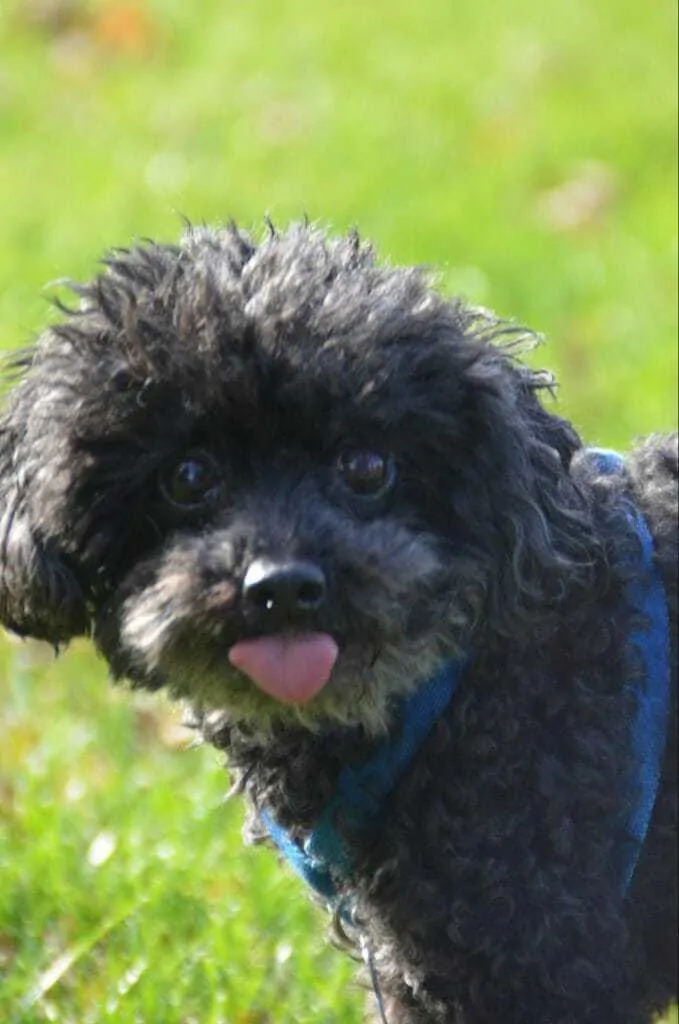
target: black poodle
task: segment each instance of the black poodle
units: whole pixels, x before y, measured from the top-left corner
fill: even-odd
[[[0,423],[0,618],[12,630],[60,644],[89,633],[116,677],[184,699],[205,738],[222,750],[250,806],[249,835],[272,838],[334,914],[338,928],[362,946],[383,1018],[391,1024],[646,1024],[675,997],[677,958],[676,766],[677,435],[651,438],[626,458],[584,447],[573,427],[541,405],[553,380],[519,361],[530,335],[439,295],[422,271],[382,267],[359,237],[330,238],[306,224],[257,240],[233,226],[223,230],[190,229],[178,246],[149,244],[112,254],[93,283],[75,287],[80,303],[13,361],[14,385]]]

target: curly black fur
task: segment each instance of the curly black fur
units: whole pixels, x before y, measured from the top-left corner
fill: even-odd
[[[12,630],[61,643],[90,632],[117,677],[190,700],[204,737],[224,751],[252,807],[251,832],[264,803],[301,839],[311,828],[343,765],[360,761],[393,725],[398,702],[443,660],[464,651],[472,657],[460,691],[431,734],[374,826],[348,839],[356,869],[354,902],[371,948],[392,1024],[645,1024],[676,995],[676,802],[677,438],[653,437],[631,454],[625,477],[598,477],[571,425],[544,409],[538,395],[552,380],[519,362],[525,335],[437,294],[421,271],[381,267],[357,235],[333,240],[305,224],[257,242],[236,228],[188,231],[179,246],[149,245],[113,253],[94,282],[75,288],[80,304],[14,363],[18,375],[0,425],[0,617]],[[650,832],[627,897],[619,883],[621,797],[633,776],[629,724],[635,709],[624,642],[632,625],[623,594],[632,548],[622,497],[632,497],[651,527],[670,608],[675,679],[666,763]],[[303,705],[278,704],[228,663],[228,651],[240,638],[292,630],[331,633],[341,649],[330,681]],[[320,568],[328,589],[322,602],[280,620],[247,614],[241,592],[248,567],[259,557],[293,558]],[[356,450],[375,454],[393,473],[375,494],[348,487],[340,467]],[[177,472],[210,477],[196,503],[176,499]]]

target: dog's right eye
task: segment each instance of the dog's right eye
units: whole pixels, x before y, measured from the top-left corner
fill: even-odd
[[[379,452],[367,449],[356,449],[341,453],[337,463],[337,469],[344,484],[356,497],[364,499],[373,499],[382,497],[390,490],[394,483],[396,473],[393,459]]]
[[[184,510],[197,510],[206,504],[220,483],[220,476],[217,465],[210,457],[203,453],[190,455],[172,467],[161,478],[161,489],[164,496],[172,505]]]

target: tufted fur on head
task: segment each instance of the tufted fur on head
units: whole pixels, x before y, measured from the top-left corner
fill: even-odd
[[[441,295],[423,271],[385,266],[356,234],[336,239],[305,223],[257,240],[236,227],[188,230],[178,246],[149,243],[111,253],[93,282],[73,287],[79,302],[12,363],[15,377],[0,424],[0,619],[12,630],[60,644],[89,633],[116,677],[187,700],[204,735],[226,753],[253,806],[252,831],[263,802],[302,839],[345,764],[361,758],[394,724],[400,701],[445,659],[472,652],[474,671],[399,790],[381,829],[358,843],[356,899],[391,1008],[390,1022],[489,1021],[523,1022],[641,1024],[672,988],[664,953],[649,997],[634,958],[653,971],[632,932],[669,933],[652,879],[666,881],[675,784],[668,781],[658,804],[662,828],[636,884],[649,910],[621,908],[616,886],[602,882],[616,837],[599,833],[599,822],[613,813],[630,758],[623,644],[630,617],[624,610],[625,554],[632,546],[619,497],[633,494],[653,530],[675,620],[677,586],[669,567],[676,554],[676,438],[653,439],[634,456],[625,479],[602,480],[587,462],[574,428],[541,403],[553,379],[520,361],[533,336]],[[271,637],[304,641],[289,665],[303,668],[302,653],[331,666],[304,699],[271,696]],[[296,588],[293,603],[269,591],[271,564]],[[244,649],[247,671],[231,656]]]

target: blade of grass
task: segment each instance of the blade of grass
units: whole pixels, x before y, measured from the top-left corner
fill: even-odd
[[[110,916],[83,938],[59,955],[39,976],[35,984],[22,1001],[22,1009],[29,1009],[34,1006],[78,963],[92,953],[95,947],[115,929],[126,920],[133,916],[142,905],[148,901],[148,896],[144,896],[128,904],[116,914]]]

